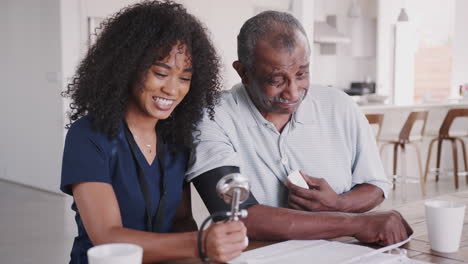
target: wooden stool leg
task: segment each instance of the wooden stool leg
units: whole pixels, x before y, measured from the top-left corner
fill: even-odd
[[[425,186],[427,182],[427,178],[429,170],[431,157],[432,152],[432,148],[433,148],[435,142],[439,140],[440,139],[436,139],[438,138],[431,140],[428,151],[428,154],[426,162],[426,167],[423,180]]]
[[[441,157],[442,147],[442,140],[439,140],[438,142],[437,151],[436,168],[436,182],[440,181],[439,180],[440,168]]]
[[[402,188],[403,196],[402,194],[403,202],[406,202],[407,198],[408,190],[407,192],[408,186],[408,181],[407,183],[408,176],[406,162],[407,164],[406,155],[406,144],[400,144],[401,150],[401,175],[402,181],[401,179],[402,184]]]
[[[423,173],[421,157],[420,149],[418,145],[416,144],[414,144],[416,151],[418,160],[418,164],[420,173],[421,189],[424,196],[426,194],[425,191],[423,180],[424,176]]]
[[[465,176],[467,184],[468,184],[468,161],[466,149],[465,143],[462,138],[457,138],[455,139],[459,140],[462,147],[463,157],[464,164],[466,176]]]
[[[393,167],[393,190],[397,189],[396,188],[396,183],[397,171],[398,153],[398,148],[399,144],[397,143],[394,144]]]
[[[454,169],[453,167],[454,172],[455,182],[455,188],[458,189],[458,157],[456,141],[453,139],[451,139],[452,146],[453,158],[453,163]]]

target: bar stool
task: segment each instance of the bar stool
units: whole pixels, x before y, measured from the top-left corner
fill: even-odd
[[[381,133],[382,123],[383,125],[384,114],[366,114],[365,116],[367,119],[370,125],[376,125],[377,127],[377,131],[374,130],[376,140],[378,139]]]
[[[423,173],[422,169],[420,149],[419,149],[418,145],[412,143],[421,142],[423,138],[423,133],[425,129],[428,115],[428,111],[415,111],[410,113],[399,134],[392,134],[381,136],[379,139],[379,141],[383,142],[380,149],[380,154],[382,155],[383,148],[387,145],[393,145],[394,149],[393,156],[393,189],[395,190],[396,187],[395,184],[397,176],[398,154],[398,148],[401,148],[403,158],[404,172],[404,182],[406,185],[406,160],[405,162],[406,145],[412,145],[415,147],[418,160],[418,164],[420,172],[421,178],[423,177]],[[420,132],[416,134],[411,132],[416,121],[422,121],[422,126]],[[422,183],[421,184],[423,194],[425,194],[425,190]]]
[[[437,150],[436,175],[436,182],[438,182],[439,178],[442,144],[445,139],[451,142],[452,149],[453,155],[453,166],[455,187],[457,190],[459,185],[458,182],[458,151],[456,142],[459,141],[462,148],[465,169],[465,173],[468,172],[468,167],[466,147],[462,137],[468,137],[468,131],[463,131],[460,133],[449,133],[450,128],[455,118],[468,117],[468,108],[461,108],[459,109],[450,109],[447,114],[443,121],[439,131],[439,135],[430,142],[426,164],[425,172],[423,180],[424,186],[426,182],[429,169],[430,161],[433,145],[436,142],[438,142]],[[468,175],[466,175],[466,180],[468,184]]]

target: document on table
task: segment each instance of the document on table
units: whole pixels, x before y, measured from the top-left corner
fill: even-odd
[[[291,240],[244,252],[240,256],[228,263],[235,264],[282,264],[286,263],[293,264],[311,263],[316,264],[359,264],[363,263],[384,264],[422,264],[427,262],[412,260],[401,254],[397,255],[384,253],[378,250],[363,246],[332,241],[320,240]],[[405,242],[396,244],[393,248],[397,248],[408,241],[403,241]],[[387,251],[392,248],[386,248]]]

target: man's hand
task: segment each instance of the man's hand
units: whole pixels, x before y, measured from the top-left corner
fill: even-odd
[[[290,191],[288,204],[290,208],[298,210],[315,211],[341,211],[340,197],[330,186],[325,179],[320,178],[316,178],[305,175],[302,171],[300,171],[301,175],[309,186],[310,189],[305,189],[298,186],[292,183],[288,179],[286,183]]]
[[[359,221],[360,227],[354,236],[358,240],[365,243],[376,243],[383,246],[394,244],[406,240],[409,236],[413,234],[413,231],[409,225],[399,212],[392,210],[394,211],[366,213],[361,215],[356,215],[356,221]]]

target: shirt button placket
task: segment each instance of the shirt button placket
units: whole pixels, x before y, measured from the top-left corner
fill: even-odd
[[[283,156],[281,160],[281,163],[285,166],[287,166],[288,162],[288,158],[285,156]]]
[[[286,172],[289,171],[289,162],[288,158],[286,154],[284,142],[284,137],[283,133],[280,137],[279,144],[280,157],[281,157],[280,161],[284,168]]]

